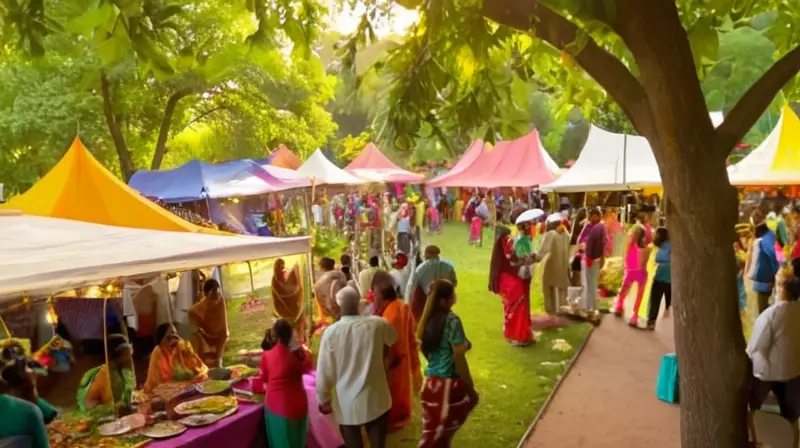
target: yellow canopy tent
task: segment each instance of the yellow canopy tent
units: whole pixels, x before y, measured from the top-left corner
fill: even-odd
[[[182,219],[146,198],[120,180],[98,162],[85,147],[77,136],[61,160],[38,182],[25,193],[11,198],[6,204],[0,205],[0,209],[17,209],[29,215],[60,218],[123,227],[156,230],[221,234],[226,233],[193,224]]]

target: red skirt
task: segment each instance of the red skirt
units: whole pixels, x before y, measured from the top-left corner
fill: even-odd
[[[514,344],[524,345],[532,342],[532,327],[530,313],[530,302],[529,289],[530,285],[519,277],[506,273],[501,273],[499,279],[500,295],[503,301],[504,317],[504,335],[507,340]]]
[[[481,219],[477,217],[473,217],[470,223],[470,227],[469,240],[471,242],[477,242],[481,240],[482,228],[483,224]]]
[[[466,421],[470,413],[478,403],[478,394],[466,383],[458,379],[426,377],[420,396],[423,413],[423,427],[422,434],[418,447],[423,448],[430,448],[449,447],[456,432]]]

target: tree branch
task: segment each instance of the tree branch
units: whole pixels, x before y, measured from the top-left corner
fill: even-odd
[[[727,155],[744,137],[771,103],[782,87],[786,85],[795,76],[800,72],[800,45],[798,45],[779,60],[758,80],[747,91],[727,115],[724,122],[716,129],[715,148]]]
[[[110,85],[109,81],[104,71],[100,76],[101,91],[103,100],[103,111],[107,126],[111,135],[120,163],[120,167],[125,180],[129,180],[136,170],[122,130],[120,127],[120,121],[113,109],[113,104],[111,96]]]
[[[189,86],[181,89],[173,93],[169,98],[166,104],[160,127],[157,141],[151,165],[151,170],[159,170],[166,151],[166,143],[169,136],[169,132],[172,122],[172,118],[178,103],[182,99],[192,94],[202,91],[198,86]]]
[[[215,112],[220,110],[227,109],[227,105],[222,105],[212,108],[201,113],[197,116],[190,120],[183,128],[188,128],[193,124],[200,121],[207,116]]]
[[[647,97],[642,84],[619,59],[600,46],[590,37],[586,36],[588,40],[580,51],[574,56],[574,60],[614,98],[632,122],[639,133],[645,135],[645,130],[651,126],[652,119]],[[484,0],[482,11],[484,16],[500,24],[528,32],[532,31],[537,37],[559,50],[563,51],[584,33],[578,26],[536,0]]]

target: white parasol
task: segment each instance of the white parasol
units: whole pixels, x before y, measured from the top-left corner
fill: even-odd
[[[546,214],[542,209],[530,209],[520,214],[514,223],[517,224],[533,221],[540,218]]]

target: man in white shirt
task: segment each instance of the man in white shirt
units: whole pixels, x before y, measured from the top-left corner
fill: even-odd
[[[781,414],[791,425],[793,433],[793,447],[800,446],[800,429],[798,425],[800,412],[800,280],[792,275],[790,269],[780,270],[776,278],[776,294],[779,300],[759,315],[755,322],[747,348],[747,352],[752,361],[753,371],[749,403],[750,411],[748,424],[753,441],[757,442],[754,421],[754,412],[760,409],[770,392],[774,394],[779,404]]]
[[[347,286],[336,293],[336,300],[341,310],[341,319],[326,329],[321,340],[317,363],[317,397],[321,414],[335,413],[347,448],[363,448],[362,429],[365,429],[370,448],[385,448],[388,429],[388,412],[393,404],[386,376],[385,357],[389,349],[397,340],[396,331],[387,321],[379,317],[359,315],[360,294],[354,288]],[[334,388],[336,399],[332,399]]]

